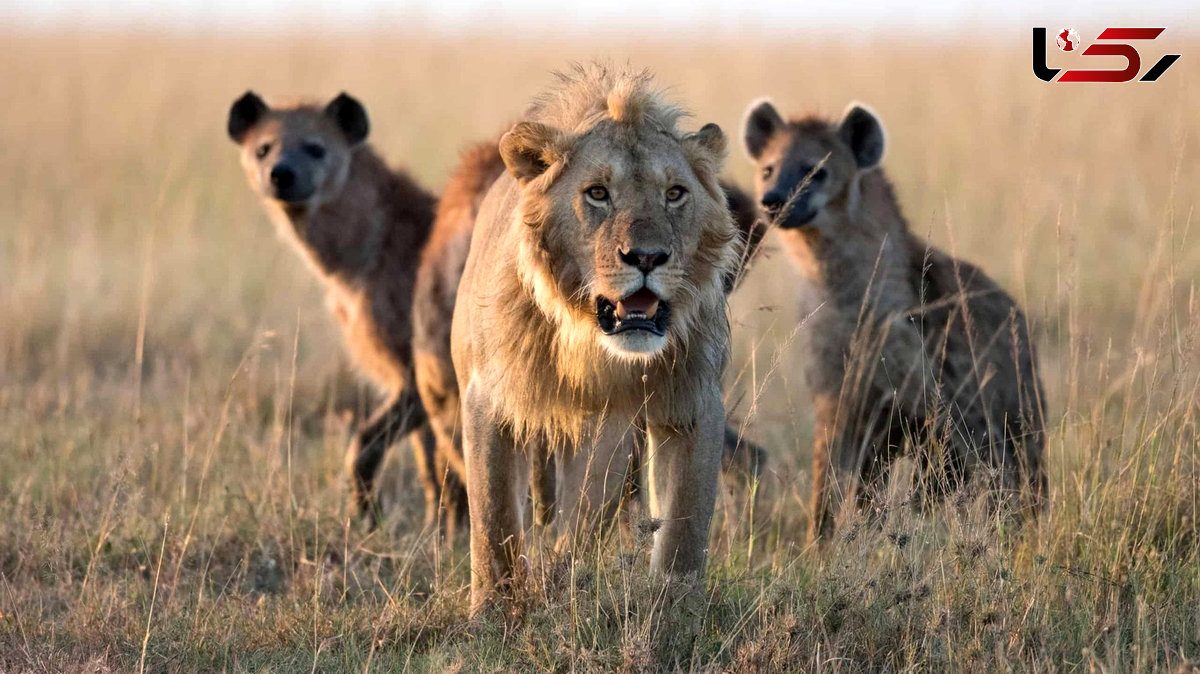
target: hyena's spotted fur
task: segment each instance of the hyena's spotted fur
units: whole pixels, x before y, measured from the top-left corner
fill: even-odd
[[[434,520],[439,496],[434,439],[416,390],[411,345],[412,294],[420,253],[429,237],[437,200],[403,171],[393,171],[365,142],[369,127],[366,112],[359,102],[343,93],[326,105],[304,103],[270,106],[251,91],[234,102],[228,120],[229,135],[241,148],[241,160],[252,188],[259,196],[282,237],[294,246],[326,286],[328,305],[341,328],[347,349],[360,370],[385,395],[385,401],[356,432],[346,457],[357,511],[363,515],[374,515],[373,482],[386,451],[393,441],[410,433],[425,496],[427,524]]]
[[[874,113],[862,106],[852,106],[840,122],[811,117],[786,122],[768,101],[750,106],[744,129],[744,146],[759,169],[755,187],[765,213],[778,225],[782,241],[809,281],[811,307],[808,379],[813,392],[816,421],[812,538],[829,539],[843,498],[864,506],[886,483],[891,462],[910,445],[922,470],[918,477],[917,502],[927,504],[969,481],[982,478],[994,498],[1010,496],[1018,514],[1037,511],[1045,497],[1043,396],[1026,319],[1016,302],[978,267],[947,255],[910,232],[880,163],[884,148],[883,129]]]

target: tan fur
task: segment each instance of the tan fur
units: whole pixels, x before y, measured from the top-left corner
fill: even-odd
[[[413,323],[413,348],[418,390],[437,441],[437,475],[445,481],[444,506],[452,515],[450,522],[465,518],[467,512],[465,463],[462,457],[459,418],[461,402],[451,354],[451,325],[458,286],[467,257],[476,215],[480,204],[488,189],[504,169],[496,141],[476,144],[465,151],[459,164],[446,183],[430,239],[422,254],[414,292]]]
[[[463,439],[471,505],[472,607],[479,609],[519,566],[523,525],[520,503],[528,444],[554,447],[563,475],[576,474],[602,451],[584,445],[582,438],[619,437],[618,431],[644,418],[650,436],[649,483],[651,513],[665,522],[656,535],[652,564],[657,570],[687,575],[703,569],[724,425],[719,381],[727,358],[728,334],[723,282],[735,267],[735,232],[716,178],[725,139],[713,125],[686,136],[674,128],[680,113],[649,86],[649,76],[594,67],[578,67],[532,107],[527,118],[502,139],[501,148],[508,172],[495,183],[481,207],[456,303],[452,336],[453,357],[463,398]],[[669,328],[663,338],[642,330],[606,337],[597,326],[597,296],[622,298],[645,284],[671,305]],[[669,260],[647,274],[621,262],[618,250],[669,249]],[[612,199],[599,207],[584,198],[586,186],[606,184]],[[675,183],[687,187],[687,198],[674,206],[664,203],[665,190]],[[590,475],[603,483],[629,469],[623,461]],[[589,499],[588,510],[606,507]]]
[[[412,291],[420,252],[428,237],[434,214],[435,199],[404,172],[390,170],[366,144],[353,144],[321,105],[300,102],[266,109],[240,137],[242,164],[252,187],[259,194],[281,237],[293,245],[325,285],[329,308],[342,330],[345,346],[360,370],[386,396],[386,401],[356,435],[347,457],[359,510],[365,514],[371,509],[371,485],[384,452],[392,440],[413,431],[414,448],[427,499],[427,518],[432,518],[439,497],[433,470],[433,437],[424,425],[425,415],[416,392],[410,342]],[[301,201],[282,201],[273,190],[269,173],[306,143],[318,143],[325,153],[321,159],[303,158],[316,186],[313,194]],[[262,147],[269,148],[264,157],[257,154]]]
[[[414,293],[414,323],[413,346],[417,385],[438,444],[437,474],[443,478],[443,506],[456,515],[450,521],[461,519],[467,512],[465,493],[465,464],[462,457],[459,415],[461,403],[452,360],[450,332],[457,289],[470,246],[471,235],[480,203],[488,188],[505,170],[496,141],[479,143],[466,150],[444,188],[430,240],[423,252]],[[726,290],[732,290],[755,255],[766,228],[750,196],[731,183],[720,182],[740,236],[738,273],[725,275]],[[727,428],[722,463],[722,475],[745,490],[759,475],[766,461],[766,450]],[[553,517],[554,475],[543,463],[531,462],[532,480],[538,522],[545,524]],[[631,435],[634,454],[632,471],[636,477],[641,461],[644,432]],[[640,485],[633,481],[631,497],[640,492]]]
[[[747,145],[760,170],[756,188],[760,197],[805,171],[807,181],[789,189],[791,197],[778,218],[785,225],[794,211],[817,210],[810,222],[780,231],[784,244],[810,283],[809,304],[816,312],[807,331],[811,335],[808,373],[817,421],[814,456],[813,538],[829,539],[841,504],[848,495],[862,508],[885,486],[891,461],[913,443],[921,471],[917,499],[927,505],[950,489],[981,478],[994,487],[993,496],[1007,496],[1023,504],[1016,512],[1035,512],[1045,497],[1043,406],[1041,386],[1025,317],[1015,301],[977,267],[946,255],[910,232],[883,171],[875,165],[861,170],[837,122],[814,118],[782,123],[764,136],[760,131],[771,126],[771,110],[759,111],[747,126]],[[817,167],[827,172],[814,181]]]

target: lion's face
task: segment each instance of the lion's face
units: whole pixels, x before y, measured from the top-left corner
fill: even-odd
[[[724,151],[725,138],[715,124],[681,138],[652,128],[605,121],[576,138],[534,122],[521,123],[505,136],[501,146],[507,165],[522,186],[521,214],[528,227],[522,253],[522,272],[545,314],[579,337],[597,339],[613,356],[644,360],[662,352],[674,337],[683,337],[691,329],[697,305],[714,289],[720,292],[720,275],[731,254],[734,231],[715,177]]]

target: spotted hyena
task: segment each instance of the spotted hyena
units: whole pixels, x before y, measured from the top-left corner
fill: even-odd
[[[743,130],[744,147],[757,167],[756,190],[764,213],[777,224],[783,243],[806,277],[813,314],[809,327],[808,376],[817,423],[814,454],[813,538],[829,537],[843,497],[864,506],[886,482],[892,460],[911,446],[922,470],[918,475],[918,501],[925,504],[974,479],[986,478],[994,496],[1010,495],[1022,512],[1036,509],[1045,496],[1043,395],[1026,318],[1013,298],[979,268],[933,247],[910,231],[881,165],[885,144],[884,130],[877,116],[865,106],[852,105],[839,121],[813,117],[785,120],[768,100],[750,105]]]
[[[382,459],[391,442],[410,433],[427,501],[426,521],[435,520],[440,485],[435,467],[434,440],[416,389],[411,347],[413,288],[421,251],[429,237],[437,200],[403,171],[392,170],[366,143],[369,127],[367,112],[357,100],[343,93],[325,104],[303,102],[271,106],[251,91],[234,101],[228,116],[228,134],[241,147],[241,162],[253,191],[257,193],[283,239],[289,241],[325,285],[329,308],[342,329],[345,345],[360,370],[385,395],[385,401],[355,434],[346,458],[357,511],[364,515],[373,511],[372,485]]]

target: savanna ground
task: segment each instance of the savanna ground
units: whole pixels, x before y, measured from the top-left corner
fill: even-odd
[[[784,110],[838,113],[851,98],[874,104],[890,131],[888,167],[914,230],[988,269],[1029,311],[1048,395],[1051,505],[1038,526],[1009,534],[953,505],[924,520],[898,504],[879,529],[864,528],[821,555],[805,547],[811,426],[802,379],[795,274],[777,249],[732,299],[734,358],[729,377],[730,405],[772,455],[751,527],[744,500],[723,497],[714,529],[706,612],[683,668],[717,671],[1186,670],[1200,661],[1200,451],[1200,300],[1197,296],[1200,118],[1193,42],[1176,45],[1185,57],[1155,85],[1044,85],[1030,74],[1026,28],[988,46],[843,45],[815,40],[529,40],[394,35],[335,39],[9,33],[0,40],[0,223],[0,671],[286,671],[425,670],[560,672],[647,669],[665,608],[646,577],[648,550],[638,535],[619,536],[572,567],[547,561],[510,624],[468,622],[466,547],[437,543],[421,526],[421,504],[406,451],[395,451],[383,484],[392,514],[382,531],[368,536],[349,523],[342,459],[347,437],[345,401],[365,398],[349,377],[316,282],[276,236],[249,192],[223,128],[227,105],[248,87],[270,94],[357,94],[372,113],[374,146],[436,189],[465,142],[496,133],[566,60],[599,55],[651,66],[704,121],[717,121],[733,135],[748,100],[769,93]],[[728,172],[747,185],[750,166],[735,148]]]

